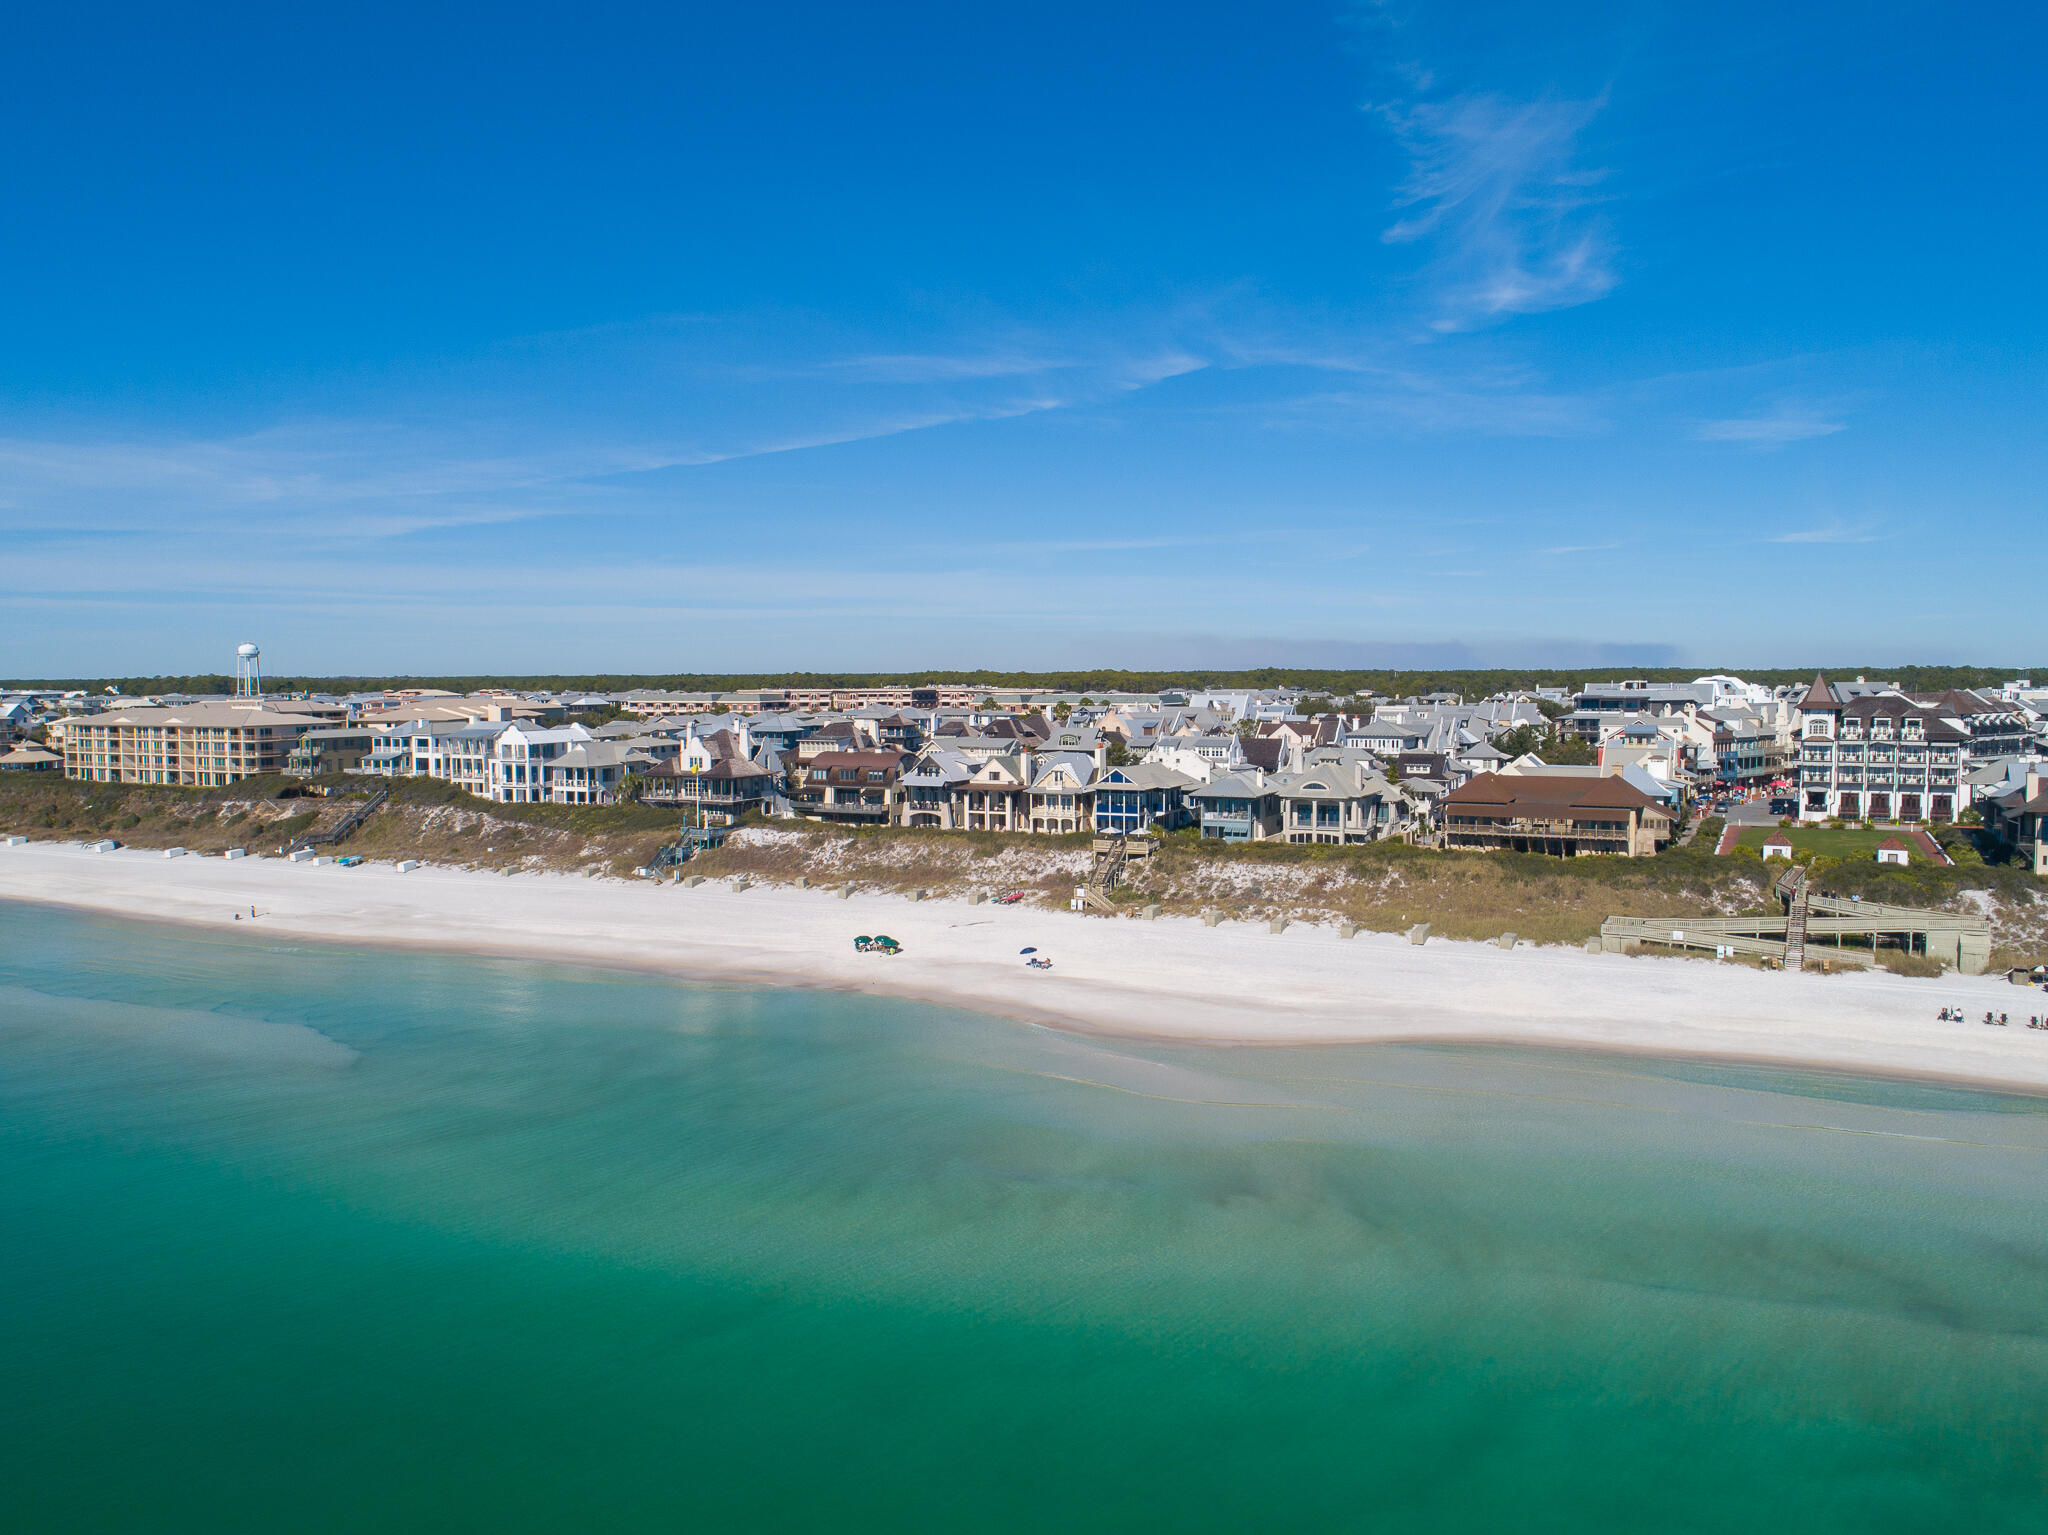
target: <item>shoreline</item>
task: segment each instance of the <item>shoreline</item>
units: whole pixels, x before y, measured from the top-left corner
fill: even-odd
[[[43,842],[0,848],[0,899],[255,936],[611,968],[680,981],[858,992],[961,1008],[1030,1024],[1106,1036],[1213,1045],[1443,1044],[1569,1050],[1842,1074],[2048,1096],[2048,1035],[2023,1026],[2042,996],[1990,976],[1911,980],[1885,974],[1789,975],[1686,959],[1585,954],[1578,949],[1497,946],[1437,939],[1413,947],[1401,935],[1364,933],[1345,941],[1331,928],[1299,923],[1278,936],[1247,922],[1208,928],[1191,918],[1130,919],[758,885],[741,892],[718,880],[693,888],[590,876],[367,864],[351,869],[255,857],[234,861],[124,849],[98,855],[77,844]],[[1935,1021],[1943,1005],[2013,1013],[2019,1021],[2005,1028]],[[903,955],[856,954],[853,934],[885,931],[904,941]],[[1052,971],[1028,970],[1017,951],[1028,943],[1054,959]],[[236,921],[253,903],[264,915]]]

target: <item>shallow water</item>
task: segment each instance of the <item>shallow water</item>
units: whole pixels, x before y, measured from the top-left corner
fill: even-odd
[[[1127,1045],[875,998],[682,987],[556,967],[230,939],[0,904],[0,1476],[13,1529],[1005,1528],[2026,1531],[2048,1528],[2048,1106],[2037,1100],[1801,1074],[1465,1048],[1214,1049]]]

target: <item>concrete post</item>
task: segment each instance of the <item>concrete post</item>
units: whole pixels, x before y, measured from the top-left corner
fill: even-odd
[[[1284,917],[1277,916],[1269,920],[1269,932],[1276,935],[1284,932],[1288,925],[1288,920]]]
[[[1430,924],[1423,923],[1412,926],[1407,933],[1407,940],[1411,945],[1420,946],[1425,944],[1430,934],[1431,928]]]
[[[1516,946],[1519,936],[1513,932],[1503,933],[1497,941],[1497,946],[1505,950],[1513,950]]]
[[[682,882],[686,888],[695,888],[704,882],[704,877],[700,875],[690,875],[685,877]]]
[[[1339,928],[1339,936],[1347,940],[1353,938],[1359,930],[1357,924],[1347,920],[1340,923]]]
[[[1203,909],[1201,918],[1205,926],[1212,928],[1216,927],[1222,919],[1222,913],[1214,908]]]

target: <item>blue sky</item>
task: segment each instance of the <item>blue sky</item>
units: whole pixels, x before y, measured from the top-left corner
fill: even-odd
[[[2041,544],[2046,461],[2042,13],[2013,6],[1564,4],[488,7],[42,8],[14,16],[0,70],[0,536],[0,674],[220,670],[246,637],[285,671],[673,671],[1107,665],[1771,664],[2042,660],[2039,592],[2008,573]]]

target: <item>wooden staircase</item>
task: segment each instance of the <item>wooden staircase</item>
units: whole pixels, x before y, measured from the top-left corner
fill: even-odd
[[[366,802],[352,808],[332,826],[324,830],[308,832],[293,841],[285,851],[289,853],[317,846],[332,846],[344,841],[389,800],[389,789],[379,789]]]
[[[1780,878],[1775,891],[1787,902],[1787,921],[1784,964],[1786,970],[1796,972],[1803,969],[1810,907],[1807,869],[1795,865]]]
[[[1131,855],[1128,836],[1119,835],[1112,837],[1097,837],[1093,844],[1094,859],[1087,883],[1079,893],[1085,910],[1114,915],[1117,909],[1110,896],[1124,875]]]

